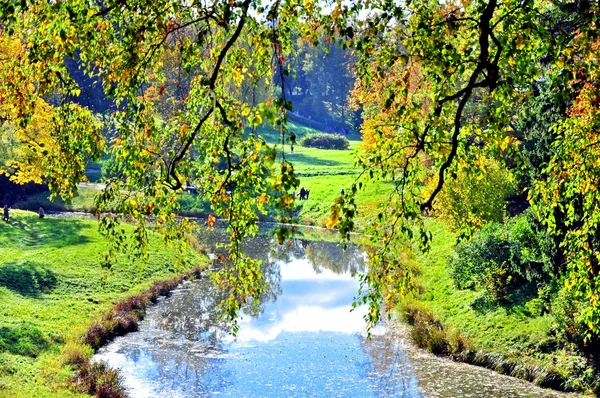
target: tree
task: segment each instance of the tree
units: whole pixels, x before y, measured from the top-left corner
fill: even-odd
[[[436,198],[434,205],[436,212],[453,230],[467,237],[490,222],[502,222],[505,216],[506,199],[515,193],[515,181],[511,173],[500,163],[492,159],[484,157],[475,160],[475,166],[459,165],[455,178],[448,181],[445,187]],[[438,179],[431,179],[430,186],[435,187]]]
[[[32,182],[40,184],[44,178],[60,194],[71,196],[75,186],[72,180],[84,178],[85,165],[88,159],[97,157],[103,146],[103,140],[99,133],[99,124],[93,117],[89,111],[74,104],[51,106],[43,96],[38,95],[39,86],[37,65],[31,65],[29,61],[30,49],[16,36],[0,32],[0,76],[4,82],[0,90],[1,105],[0,110],[0,172],[10,177],[12,181],[21,184]],[[65,124],[69,124],[69,129],[65,132]],[[78,145],[80,150],[74,150]]]
[[[322,123],[330,123],[335,120],[343,124],[347,122],[347,112],[349,105],[350,91],[355,81],[351,65],[354,65],[354,58],[350,50],[339,43],[339,38],[328,39],[323,44],[318,41],[311,42],[294,33],[292,38],[293,47],[287,58],[289,75],[285,80],[287,91],[287,98],[291,100],[295,110]]]
[[[530,199],[540,218],[552,232],[558,223],[569,284],[588,305],[578,314],[591,335],[600,333],[600,312],[598,268],[597,154],[598,108],[598,5],[587,1],[477,0],[446,2],[411,0],[405,2],[357,1],[347,5],[338,2],[325,9],[313,0],[281,0],[266,5],[257,0],[197,2],[127,0],[47,2],[22,1],[17,5],[2,1],[2,32],[23,44],[26,62],[11,59],[0,80],[3,100],[15,108],[9,122],[25,128],[31,125],[37,101],[47,99],[56,115],[56,136],[64,158],[49,157],[60,167],[48,174],[59,177],[70,189],[81,176],[80,159],[90,147],[95,154],[91,114],[73,103],[79,89],[65,64],[66,56],[78,62],[87,74],[98,79],[115,104],[113,138],[108,147],[123,172],[111,181],[98,202],[101,212],[109,202],[119,213],[102,218],[101,228],[112,240],[114,249],[128,247],[143,256],[147,215],[151,215],[158,226],[173,243],[183,236],[190,223],[177,217],[176,195],[188,178],[198,184],[216,215],[229,220],[231,268],[218,279],[228,291],[227,312],[233,318],[243,302],[259,298],[262,288],[259,264],[242,256],[239,245],[245,236],[255,233],[258,214],[275,207],[286,222],[294,200],[287,192],[298,185],[291,165],[285,160],[275,165],[277,148],[267,145],[258,135],[244,136],[244,128],[266,121],[280,129],[282,143],[295,139],[286,129],[286,112],[291,107],[283,78],[277,80],[282,98],[272,101],[243,103],[240,88],[255,84],[265,76],[264,85],[290,73],[285,55],[292,47],[296,33],[309,42],[318,41],[320,35],[356,52],[361,102],[365,107],[364,135],[369,139],[360,160],[365,170],[354,186],[335,202],[330,225],[336,225],[344,237],[353,229],[357,208],[354,196],[372,180],[394,181],[395,189],[368,230],[377,248],[370,253],[370,271],[364,276],[361,300],[370,303],[369,326],[379,320],[382,292],[403,291],[410,287],[410,270],[402,260],[402,251],[411,244],[416,230],[424,247],[431,239],[422,222],[458,165],[467,165],[467,172],[475,167],[474,159],[486,157],[515,162],[522,160],[519,142],[519,108],[544,85],[563,113],[548,121],[555,136],[550,137],[550,151],[533,177]],[[174,54],[185,75],[181,108],[165,110],[145,91],[153,84],[160,97],[167,70],[166,54]],[[116,225],[125,218],[137,223],[133,241],[121,235]],[[430,192],[423,191],[424,167],[434,168],[437,179]],[[68,194],[70,190],[55,183],[52,190]],[[399,280],[401,289],[388,288]]]
[[[416,226],[422,226],[422,215],[428,213],[450,179],[461,167],[468,176],[476,171],[475,159],[486,156],[531,169],[531,183],[525,187],[541,221],[556,236],[567,264],[566,279],[583,305],[578,316],[589,332],[588,337],[600,332],[599,280],[596,275],[597,254],[596,156],[597,106],[597,4],[586,3],[491,1],[448,2],[409,1],[405,5],[391,6],[376,2],[366,7],[372,12],[366,20],[355,19],[355,26],[366,27],[355,44],[360,56],[358,71],[361,81],[355,96],[365,107],[363,132],[368,142],[361,160],[365,171],[353,188],[337,201],[332,219],[344,234],[351,230],[356,209],[354,194],[371,180],[393,180],[397,187],[369,230],[375,242],[384,242],[370,260],[373,264],[389,264],[367,275],[364,301],[373,303],[369,321],[378,321],[377,292],[385,289],[394,270],[391,260],[398,255],[396,247],[410,241]],[[539,94],[541,87],[547,97],[544,102],[558,111],[533,127],[546,129],[536,154],[519,143],[527,138],[523,126],[528,108]],[[431,164],[437,176],[432,190],[423,191],[422,185]],[[431,237],[420,228],[421,243],[426,247]]]
[[[1,2],[2,33],[21,45],[24,56],[3,61],[0,88],[4,102],[16,109],[7,116],[11,125],[29,129],[36,127],[36,104],[48,98],[48,112],[54,115],[55,128],[52,132],[60,150],[43,152],[48,164],[54,166],[42,177],[49,178],[52,191],[69,196],[82,176],[86,158],[96,156],[103,145],[98,126],[90,112],[75,103],[81,89],[65,60],[74,60],[88,77],[97,80],[116,106],[110,116],[110,141],[107,148],[118,170],[98,199],[97,207],[103,216],[99,227],[112,243],[104,265],[110,267],[114,250],[125,250],[141,258],[147,257],[147,223],[149,215],[168,241],[179,248],[192,223],[178,217],[176,195],[187,181],[194,182],[212,206],[215,215],[208,219],[211,225],[217,215],[228,220],[228,229],[232,238],[229,253],[230,267],[216,278],[228,293],[225,307],[227,315],[234,317],[242,303],[258,300],[264,288],[259,262],[242,256],[240,245],[245,236],[256,234],[258,215],[272,208],[280,208],[283,221],[292,208],[293,198],[286,192],[299,183],[286,159],[275,165],[276,151],[259,136],[245,137],[244,129],[268,121],[281,130],[282,142],[286,142],[285,112],[290,104],[284,100],[243,103],[242,87],[272,84],[273,68],[284,68],[283,52],[290,46],[288,33],[296,16],[291,2],[277,3],[265,8],[255,1],[198,3],[126,1],[106,1],[95,4],[85,0],[66,2]],[[128,238],[118,226],[124,219],[136,224],[134,235]]]

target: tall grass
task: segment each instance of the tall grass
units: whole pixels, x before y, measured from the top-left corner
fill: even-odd
[[[487,368],[503,374],[526,380],[539,386],[562,391],[572,391],[576,390],[568,383],[568,377],[563,375],[551,365],[541,366],[526,363],[497,352],[488,352],[475,346],[459,332],[449,328],[436,318],[432,312],[417,302],[406,301],[402,304],[401,311],[404,320],[411,326],[411,338],[418,347],[423,348],[437,355],[446,356],[462,362]]]
[[[127,396],[121,377],[117,369],[112,369],[105,364],[90,361],[93,353],[116,337],[138,330],[139,322],[143,319],[148,302],[156,303],[158,296],[169,296],[172,290],[176,288],[182,281],[201,277],[201,269],[195,269],[182,275],[169,279],[155,282],[150,287],[140,294],[132,296],[115,304],[99,321],[93,323],[82,338],[78,341],[66,344],[62,352],[64,364],[73,365],[77,369],[71,383],[77,391],[99,397],[121,398]]]
[[[78,392],[92,395],[99,398],[124,398],[128,397],[124,386],[122,377],[117,369],[113,369],[109,367],[103,362],[86,362],[80,366],[72,380],[73,385]]]

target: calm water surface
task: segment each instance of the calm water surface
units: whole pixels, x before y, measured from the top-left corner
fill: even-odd
[[[265,237],[258,237],[247,245],[246,252],[265,261],[264,272],[271,286],[264,295],[260,308],[245,311],[240,322],[240,331],[234,339],[220,321],[217,306],[221,298],[208,278],[186,283],[171,296],[149,309],[139,331],[120,338],[100,350],[96,357],[122,370],[130,396],[137,397],[420,397],[426,396],[455,397],[524,397],[559,396],[517,380],[500,376],[484,370],[439,359],[410,348],[394,328],[380,327],[368,342],[364,335],[363,307],[350,312],[352,301],[358,290],[358,283],[350,274],[364,270],[364,256],[356,246],[343,251],[334,243],[295,240],[292,246],[283,250]],[[210,245],[220,238],[217,234],[205,237]]]

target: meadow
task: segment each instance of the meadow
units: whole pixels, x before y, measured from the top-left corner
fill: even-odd
[[[292,153],[289,144],[278,144],[279,134],[270,128],[260,127],[257,132],[270,144],[277,144],[285,151],[285,158],[293,164],[295,172],[300,179],[297,194],[302,186],[311,191],[307,201],[296,200],[295,215],[295,223],[325,227],[330,208],[342,190],[348,190],[359,175],[361,169],[356,163],[355,153],[360,150],[360,136],[356,134],[348,134],[352,148],[345,150],[329,150],[304,147],[296,144]],[[58,198],[51,201],[47,192],[32,195],[26,200],[16,203],[13,207],[35,211],[41,206],[46,210],[95,212],[94,199],[98,191],[97,188],[82,185],[73,199],[67,202]],[[384,202],[392,187],[390,183],[380,182],[369,186],[369,191],[358,191],[357,200],[359,206],[359,213],[357,220],[359,227],[377,214],[377,207]],[[210,203],[202,200],[201,196],[182,192],[177,196],[181,206],[181,214],[206,218],[211,212]],[[298,140],[307,134],[322,132],[291,121],[289,129],[296,134]],[[96,170],[102,167],[102,162],[92,162],[89,168],[96,177],[98,173]],[[267,217],[269,221],[275,220]]]
[[[143,265],[137,259],[118,254],[115,265],[109,270],[101,266],[107,247],[107,241],[98,234],[96,221],[74,219],[38,218],[36,213],[13,210],[9,222],[0,222],[0,302],[2,306],[0,313],[0,397],[68,397],[83,396],[72,389],[69,381],[73,375],[74,368],[66,363],[64,353],[66,348],[79,350],[91,356],[93,352],[81,341],[88,328],[116,303],[144,290],[157,281],[175,277],[173,251],[166,247],[158,235],[151,234],[152,255]],[[192,267],[204,267],[207,263],[206,259],[189,251],[187,255],[188,265],[176,271],[181,273]]]

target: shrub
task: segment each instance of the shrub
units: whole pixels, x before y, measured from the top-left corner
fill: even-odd
[[[61,356],[64,364],[79,366],[82,366],[88,362],[90,358],[92,358],[94,351],[90,346],[86,344],[82,344],[78,342],[69,342],[63,347]]]
[[[319,133],[315,134],[309,134],[303,137],[299,142],[299,144],[305,147],[309,147],[323,149],[336,149],[340,150],[345,149],[349,149],[350,145],[349,140],[345,137],[341,135],[337,134],[332,134]]]
[[[118,370],[110,368],[103,362],[95,362],[91,363],[87,362],[81,366],[74,377],[73,383],[80,392],[90,394],[100,398],[123,398],[127,397],[126,391],[123,385],[122,377]]]
[[[138,317],[135,312],[123,311],[119,311],[111,315],[112,325],[112,330],[113,334],[117,336],[121,336],[138,330]]]
[[[92,325],[88,330],[85,337],[85,343],[90,346],[95,350],[96,350],[105,344],[112,339],[112,331],[103,323],[98,322]]]
[[[512,283],[513,277],[509,272],[509,268],[507,262],[504,262],[500,264],[496,263],[494,260],[490,260],[487,264],[487,269],[484,277],[485,287],[487,291],[490,295],[493,301],[498,302],[504,300],[508,292],[509,285]]]
[[[450,331],[428,310],[414,302],[406,302],[402,307],[402,313],[405,321],[412,326],[411,336],[416,345],[438,355],[449,355],[456,358],[464,356],[470,349],[470,343],[457,331]]]
[[[467,236],[480,229],[489,222],[502,222],[505,213],[506,199],[515,193],[516,184],[510,171],[500,163],[492,159],[479,158],[476,172],[465,166],[455,174],[455,178],[446,182],[443,189],[435,200],[435,208],[441,218],[450,225],[453,230]],[[431,192],[438,183],[437,177],[428,182],[427,192]]]
[[[190,233],[186,233],[185,236],[186,243],[188,244],[191,249],[198,253],[203,254],[207,254],[208,252],[208,245],[204,244],[201,243],[196,235]]]
[[[128,298],[118,303],[114,307],[114,312],[135,312],[138,314],[142,313],[146,307],[148,300],[146,296],[142,295],[136,295]]]
[[[511,246],[519,243],[503,239],[502,228],[499,224],[490,224],[477,234],[470,241],[460,243],[456,248],[455,254],[450,261],[452,278],[456,287],[460,289],[465,289],[485,286],[494,278],[494,274],[498,274],[507,268],[507,264],[520,266],[516,262],[520,260],[517,256],[515,259],[513,255],[519,248]]]
[[[455,285],[458,289],[477,288],[485,288],[491,298],[495,301],[502,301],[508,292],[509,286],[516,282],[531,281],[543,281],[553,275],[555,271],[552,261],[554,249],[551,239],[546,232],[537,228],[533,215],[528,211],[523,214],[510,220],[507,224],[490,223],[468,241],[464,241],[457,245],[454,256],[450,259],[451,275]]]

